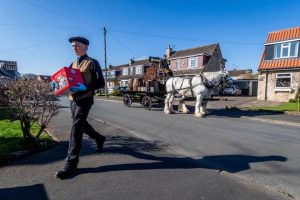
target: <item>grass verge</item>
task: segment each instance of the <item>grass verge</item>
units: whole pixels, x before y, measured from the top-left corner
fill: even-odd
[[[0,120],[0,165],[4,165],[9,163],[23,154],[16,154],[16,152],[26,152],[30,153],[35,152],[46,150],[52,146],[57,143],[45,132],[43,132],[40,137],[40,144],[32,144],[28,142],[24,139],[19,120],[13,120],[9,119],[9,113],[8,108],[4,107],[0,107],[0,113],[2,114]],[[32,133],[37,134],[40,125],[36,124],[32,128]]]
[[[252,110],[267,111],[284,112],[284,111],[297,112],[298,110],[298,103],[296,102],[288,102],[275,106],[252,106],[242,107],[250,110]]]

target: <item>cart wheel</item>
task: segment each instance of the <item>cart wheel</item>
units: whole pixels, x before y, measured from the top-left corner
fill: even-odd
[[[126,94],[123,96],[123,103],[128,107],[130,107],[132,103],[132,101],[130,97],[130,95]]]
[[[144,96],[142,100],[142,105],[145,109],[150,110],[151,110],[152,106],[152,101],[150,97],[148,96]]]

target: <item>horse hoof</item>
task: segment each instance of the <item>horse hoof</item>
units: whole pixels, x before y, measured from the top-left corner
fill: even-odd
[[[203,116],[203,114],[202,114],[198,113],[200,114],[195,114],[195,118],[196,117],[202,118]]]
[[[166,114],[170,114],[170,111],[169,110],[165,110],[164,113]]]

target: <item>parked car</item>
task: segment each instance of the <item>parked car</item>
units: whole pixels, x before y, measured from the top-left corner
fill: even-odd
[[[223,91],[223,94],[226,95],[240,95],[242,94],[242,90],[238,87],[240,86],[234,85],[229,85],[231,86],[226,86]]]
[[[128,89],[128,87],[124,86],[114,86],[113,88],[109,88],[108,91],[108,93],[112,93],[114,91],[119,91],[119,92],[123,91],[127,91]]]

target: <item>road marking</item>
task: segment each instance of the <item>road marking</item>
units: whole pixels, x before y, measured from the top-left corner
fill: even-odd
[[[104,101],[108,101],[112,102],[123,103],[123,102],[118,100],[104,99],[97,99],[95,100]]]

